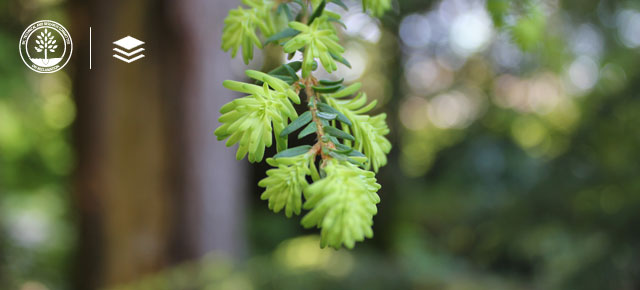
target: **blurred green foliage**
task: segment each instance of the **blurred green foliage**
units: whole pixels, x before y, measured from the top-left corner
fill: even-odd
[[[379,39],[369,30],[346,32],[352,43],[346,45],[345,56],[356,51],[367,63],[367,69],[354,77],[345,72],[347,79],[363,81],[365,87],[383,74],[394,93],[390,96],[373,96],[398,108],[387,112],[395,118],[396,134],[389,168],[381,169],[382,205],[374,224],[375,241],[346,254],[353,259],[348,275],[337,277],[317,272],[278,274],[270,272],[270,281],[252,284],[257,289],[296,289],[308,285],[322,285],[318,289],[634,289],[640,286],[639,239],[632,226],[640,219],[640,186],[638,157],[640,137],[634,129],[640,123],[640,102],[636,93],[640,39],[640,7],[633,1],[409,1],[400,1],[401,15],[383,22]],[[299,242],[299,238],[276,245],[279,238],[296,236],[280,227],[289,227],[254,211],[256,248],[273,255]],[[302,260],[311,249],[292,256]],[[284,285],[298,279],[310,284]],[[346,15],[344,22],[356,21]],[[353,278],[363,285],[351,284]],[[378,92],[389,91],[385,85]],[[383,54],[396,50],[393,56]],[[326,256],[343,252],[328,252]]]
[[[20,8],[18,1],[3,1],[0,5],[0,90],[0,289],[18,289],[45,285],[57,289],[64,289],[68,284],[67,267],[75,241],[70,216],[68,177],[73,167],[73,151],[69,142],[68,129],[75,116],[75,107],[71,97],[71,79],[63,72],[52,74],[38,74],[31,72],[22,62],[16,48],[22,30],[32,22],[21,20],[39,17],[52,17],[62,14],[62,8],[52,1],[39,4],[48,13],[40,15],[41,11]]]

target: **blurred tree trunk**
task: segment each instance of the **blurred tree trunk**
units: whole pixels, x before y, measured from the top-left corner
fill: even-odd
[[[223,98],[221,83],[229,74],[227,56],[219,52],[219,39],[225,13],[233,1],[209,1],[205,0],[175,1],[87,1],[71,0],[75,52],[74,90],[78,109],[75,131],[77,162],[75,193],[80,223],[76,289],[91,289],[128,282],[182,260],[197,257],[215,249],[234,257],[240,257],[243,247],[242,168],[222,142],[216,142],[213,132],[217,125],[218,109],[227,99]],[[112,42],[128,35],[145,41],[146,57],[128,65],[112,57]],[[89,70],[89,25],[93,28],[93,69]]]
[[[230,56],[220,50],[223,23],[228,11],[240,3],[236,0],[213,1],[207,0],[174,0],[171,11],[177,11],[173,18],[182,19],[184,41],[189,69],[184,71],[185,81],[185,96],[184,103],[187,114],[185,119],[187,164],[186,173],[187,210],[189,214],[186,220],[186,236],[192,250],[188,255],[198,256],[214,250],[224,252],[236,258],[242,256],[245,245],[244,234],[243,194],[246,190],[242,164],[235,160],[235,149],[224,147],[223,142],[218,142],[212,130],[218,127],[219,108],[232,99],[233,95],[222,86],[223,80],[232,78]]]

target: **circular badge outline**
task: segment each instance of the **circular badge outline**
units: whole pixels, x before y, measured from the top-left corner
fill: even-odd
[[[73,41],[71,35],[68,30],[64,26],[57,22],[52,20],[39,20],[27,26],[23,32],[19,40],[19,52],[24,64],[30,69],[35,72],[40,73],[54,73],[60,70],[66,66],[70,60],[72,55],[73,49]],[[69,55],[65,62],[58,69],[51,71],[39,71],[30,66],[25,60],[24,56],[22,52],[22,42],[26,32],[31,27],[40,22],[50,22],[56,24],[61,27],[64,32],[69,36]],[[66,47],[66,40],[62,34],[60,35],[63,36],[63,40]],[[31,36],[35,30],[30,33]]]

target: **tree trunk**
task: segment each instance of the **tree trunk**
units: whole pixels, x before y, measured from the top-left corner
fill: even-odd
[[[246,180],[237,177],[245,175],[243,163],[235,161],[235,148],[225,148],[223,142],[218,142],[213,132],[219,125],[217,119],[220,115],[218,109],[231,100],[234,94],[221,86],[224,80],[232,78],[230,56],[220,50],[223,21],[228,11],[239,4],[236,0],[217,1],[203,0],[192,0],[186,1],[174,0],[173,4],[179,16],[183,21],[184,29],[189,68],[186,72],[186,95],[190,97],[185,98],[187,155],[186,182],[188,198],[187,206],[190,214],[187,218],[188,233],[186,233],[196,256],[212,251],[219,251],[237,258],[243,255],[244,245],[243,211],[244,205],[243,194],[246,190]]]
[[[77,170],[75,178],[75,194],[80,222],[76,289],[92,289],[133,281],[186,258],[196,258],[211,250],[218,250],[236,257],[242,252],[243,245],[241,167],[225,144],[216,141],[213,132],[216,127],[217,110],[224,101],[220,84],[229,72],[227,62],[218,62],[224,55],[215,53],[219,48],[219,33],[222,29],[223,1],[194,0],[190,1],[87,1],[73,0],[72,7],[75,70],[74,87],[78,112],[75,129],[75,143],[77,151]],[[113,59],[113,42],[128,35],[145,41],[144,58],[129,64]],[[89,71],[89,25],[93,31],[93,69]]]

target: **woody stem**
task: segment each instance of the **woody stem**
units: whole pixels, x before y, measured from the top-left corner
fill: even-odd
[[[317,143],[313,146],[312,150],[315,154],[320,153],[321,158],[324,160],[330,159],[331,157],[325,154],[322,149],[326,147],[327,148],[332,149],[336,146],[330,141],[325,142],[324,139],[325,134],[322,121],[318,116],[318,108],[317,104],[319,100],[318,94],[313,90],[312,86],[317,84],[317,80],[313,76],[309,76],[309,77],[303,80],[305,87],[305,92],[307,96],[307,102],[311,104],[310,111],[312,116],[312,120],[316,125]]]

